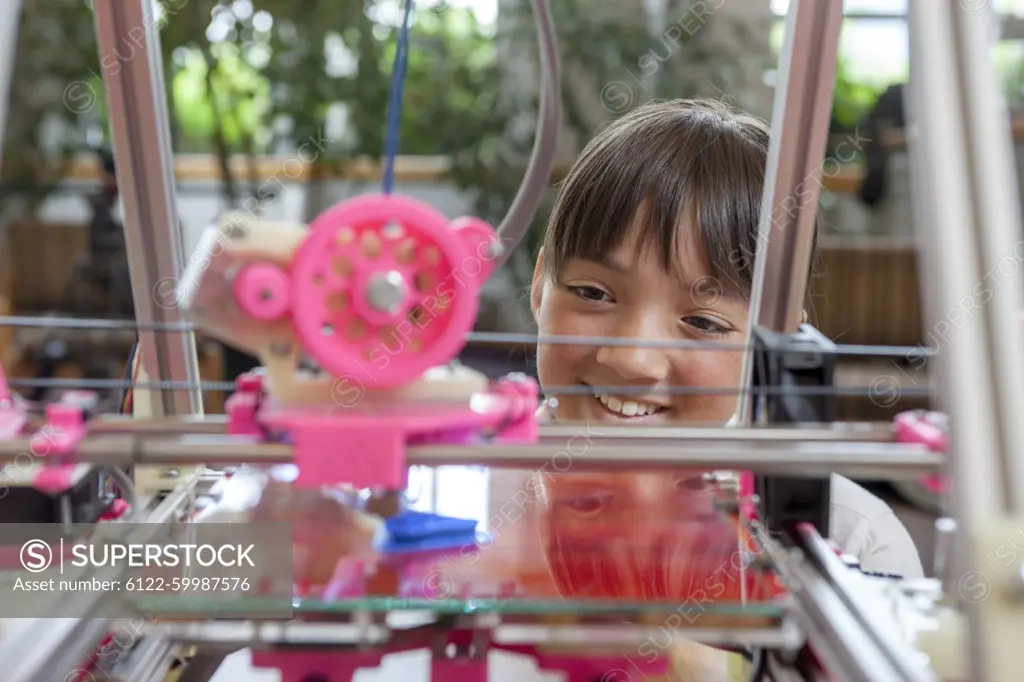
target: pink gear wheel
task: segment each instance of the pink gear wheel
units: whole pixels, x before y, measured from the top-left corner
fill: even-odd
[[[444,216],[431,207],[409,197],[371,194],[340,203],[316,217],[291,263],[293,323],[306,351],[321,367],[337,377],[353,376],[368,380],[367,387],[395,388],[416,380],[426,369],[449,361],[461,350],[476,318],[480,280],[476,273],[462,273],[466,262],[476,258],[464,240],[459,238]]]

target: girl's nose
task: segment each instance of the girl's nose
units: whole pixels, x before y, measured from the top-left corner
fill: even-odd
[[[667,380],[670,366],[668,354],[669,349],[662,346],[654,347],[644,344],[651,341],[660,342],[672,340],[656,322],[639,319],[629,324],[620,325],[616,332],[616,338],[635,342],[600,347],[597,354],[597,361],[612,370],[625,381],[651,383]]]

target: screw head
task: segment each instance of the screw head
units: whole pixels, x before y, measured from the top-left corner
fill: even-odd
[[[370,279],[366,289],[366,296],[371,306],[377,311],[393,314],[397,312],[407,296],[408,290],[404,277],[398,271],[388,271],[374,274]]]

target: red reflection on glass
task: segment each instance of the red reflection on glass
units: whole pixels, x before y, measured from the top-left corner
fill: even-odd
[[[609,598],[635,600],[670,600],[699,605],[711,602],[732,602],[770,598],[776,591],[773,581],[748,569],[759,547],[740,520],[717,510],[715,502],[720,492],[699,473],[670,476],[651,474],[607,475],[565,475],[545,479],[540,522],[542,549],[552,576],[562,596],[573,598]]]

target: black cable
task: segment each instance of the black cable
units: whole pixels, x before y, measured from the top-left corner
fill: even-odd
[[[137,351],[138,353],[139,339],[137,336],[129,355],[122,380],[126,384],[122,390],[118,414],[125,414],[125,406],[128,397],[128,393],[134,389],[131,385],[133,377],[133,372]]]
[[[132,395],[132,406],[134,409],[134,384],[135,375],[134,371],[136,358],[139,351],[139,347],[140,339],[137,335],[128,357],[122,381],[126,383],[121,392],[117,414],[126,414],[129,395]],[[120,467],[122,471],[129,477],[133,476],[133,467],[130,465]]]
[[[904,576],[899,574],[876,572],[864,570],[862,567],[857,569],[864,575],[870,577],[881,578],[895,580],[904,580]]]
[[[774,681],[768,669],[768,663],[769,657],[767,653],[764,649],[755,649],[751,655],[751,662],[752,668],[749,682],[765,682],[765,680],[770,679]]]

